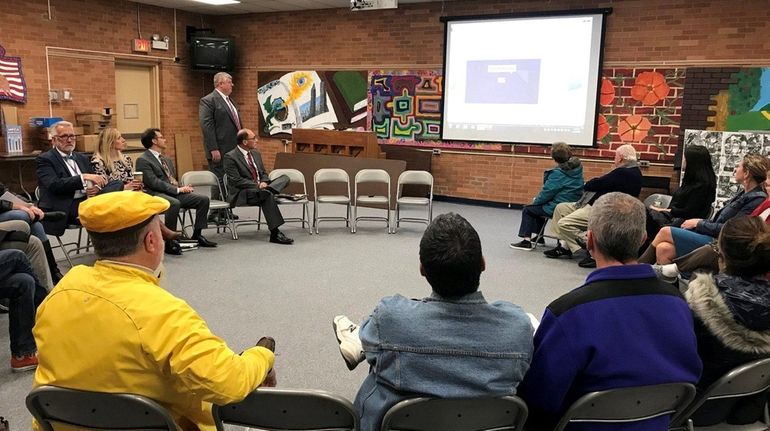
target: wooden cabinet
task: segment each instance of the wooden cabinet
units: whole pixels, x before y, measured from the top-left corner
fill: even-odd
[[[376,158],[385,158],[384,153],[381,153],[374,132],[342,131],[314,129],[292,129],[292,153],[321,154],[353,157]]]

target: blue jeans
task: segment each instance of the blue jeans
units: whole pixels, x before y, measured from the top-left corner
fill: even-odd
[[[0,222],[4,221],[13,220],[19,220],[24,221],[30,225],[30,233],[34,236],[38,238],[42,242],[47,242],[48,238],[45,232],[43,225],[39,222],[30,223],[31,221],[28,214],[22,210],[11,210],[0,213]]]
[[[11,353],[16,357],[36,352],[36,346],[32,331],[35,321],[36,309],[47,293],[37,280],[23,251],[10,249],[0,251],[0,298],[9,298],[9,329]]]
[[[534,235],[538,234],[547,221],[547,219],[552,216],[544,211],[542,205],[525,205],[522,210],[522,218],[519,230],[518,236],[522,238],[529,239]]]

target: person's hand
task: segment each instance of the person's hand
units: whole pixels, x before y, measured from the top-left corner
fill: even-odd
[[[27,211],[31,212],[33,216],[31,216],[31,219],[35,219],[39,220],[43,219],[45,214],[44,213],[40,208],[33,206],[30,206],[26,207]]]
[[[194,190],[194,188],[193,187],[188,185],[189,186],[186,186],[180,187],[180,193],[184,193],[184,194],[188,193],[192,193]]]
[[[25,212],[31,221],[34,221],[36,217],[35,213],[32,209],[33,207],[22,204],[15,202],[14,202],[12,206],[13,211],[14,210],[20,210]],[[42,211],[38,210],[41,214],[41,219],[42,217]]]
[[[651,205],[649,208],[656,211],[661,212],[670,212],[670,209],[668,208],[656,207],[658,206]]]
[[[212,160],[215,162],[219,162],[221,159],[221,154],[219,150],[215,150],[211,151]]]
[[[83,180],[92,182],[100,188],[104,187],[107,183],[106,179],[103,176],[95,174],[91,174],[85,173],[86,174],[82,174],[82,176]]]
[[[90,198],[96,196],[100,189],[99,187],[95,186],[91,187],[86,188],[86,194],[87,198]]]
[[[277,384],[277,378],[276,373],[274,368],[269,371],[267,375],[263,381],[260,385],[260,387],[275,387]]]
[[[686,229],[690,230],[696,228],[698,224],[702,219],[696,219],[698,218],[694,219],[689,219],[684,221],[680,227],[684,229]]]
[[[265,182],[260,182],[259,184],[259,188],[262,189],[264,189],[268,187],[268,184]]]
[[[123,188],[123,190],[128,191],[141,191],[143,188],[143,183],[138,181],[135,180],[124,183]]]

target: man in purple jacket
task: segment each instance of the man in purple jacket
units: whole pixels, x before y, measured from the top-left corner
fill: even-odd
[[[615,192],[603,195],[594,203],[588,226],[587,247],[596,260],[598,268],[589,275],[584,285],[560,297],[547,307],[534,339],[534,356],[519,392],[529,407],[529,430],[550,430],[573,402],[586,393],[608,389],[678,382],[697,383],[703,366],[698,355],[692,315],[685,300],[676,288],[657,279],[651,265],[636,263],[637,251],[645,236],[645,208],[639,200],[624,193]],[[667,431],[670,417],[663,416],[645,421],[618,424],[600,423],[571,424],[567,430]]]

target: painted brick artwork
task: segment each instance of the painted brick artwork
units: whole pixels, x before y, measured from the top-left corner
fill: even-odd
[[[22,72],[21,59],[18,57],[6,57],[4,48],[0,45],[0,100],[8,100],[21,103],[26,103],[27,99],[27,89]]]

